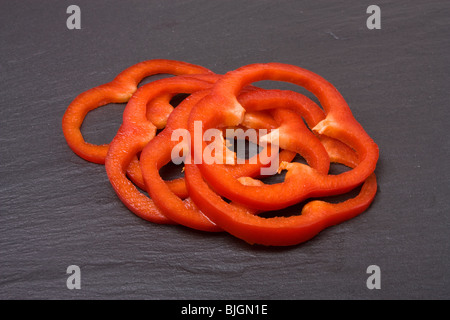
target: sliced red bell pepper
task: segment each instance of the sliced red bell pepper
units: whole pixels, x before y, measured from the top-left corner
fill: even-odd
[[[105,164],[109,180],[120,199],[134,213],[144,219],[157,223],[180,224],[200,230],[216,232],[224,230],[248,242],[266,245],[293,245],[308,240],[325,228],[356,216],[365,210],[373,201],[377,188],[374,171],[378,157],[378,147],[354,118],[343,98],[331,84],[312,72],[290,65],[274,63],[249,65],[220,76],[202,67],[171,60],[150,60],[128,68],[109,83],[90,90],[78,96],[67,109],[63,119],[63,129],[67,142],[74,152],[86,160]],[[177,142],[172,140],[170,133],[179,128],[189,129],[192,135],[194,121],[202,121],[202,135],[209,128],[225,129],[229,127],[258,128],[269,128],[273,131],[263,138],[269,142],[276,134],[283,150],[280,154],[280,170],[288,170],[283,183],[268,185],[257,179],[262,163],[237,165],[201,164],[185,164],[185,178],[163,181],[158,170],[169,161],[172,149]],[[128,102],[120,129],[111,144],[98,146],[85,142],[80,131],[84,118],[90,110],[112,102]],[[336,204],[320,200],[314,200],[306,204],[299,216],[264,218],[255,215],[262,211],[280,209],[310,198],[344,193],[363,183],[361,191],[355,198]],[[325,111],[305,96],[289,91],[255,89],[251,84],[261,80],[287,81],[305,87],[317,96]],[[137,89],[139,83],[143,78],[157,73],[184,75],[156,81]],[[330,161],[343,164],[354,169],[338,175],[328,175]],[[173,96],[180,93],[192,94],[174,109],[170,102]],[[304,156],[309,165],[291,163],[296,151]],[[202,157],[207,144],[203,142],[199,153],[193,155]],[[156,138],[156,130],[165,128]],[[148,191],[150,198],[137,188]],[[314,133],[308,130],[301,116]],[[142,151],[140,162],[137,155]]]
[[[141,171],[145,180],[148,192],[153,201],[165,216],[180,224],[195,229],[212,231],[206,227],[214,227],[214,231],[221,230],[200,212],[192,203],[190,199],[184,200],[174,193],[160,176],[159,171],[162,167],[171,161],[171,154],[173,149],[179,142],[172,140],[172,133],[178,129],[187,129],[189,115],[193,107],[204,97],[209,93],[209,90],[205,90],[194,93],[183,101],[173,112],[170,116],[167,125],[164,130],[152,139],[142,150],[140,159]],[[264,164],[257,162],[253,164],[248,162],[244,164],[225,165],[225,169],[236,178],[249,176],[253,177],[258,175],[261,168],[268,163]],[[280,161],[291,161],[295,156],[295,152],[284,150],[279,155]],[[261,125],[260,114],[253,114],[250,118],[245,121],[246,125],[250,127],[254,124]],[[275,120],[288,122],[291,116],[291,112],[285,110],[288,114],[281,115],[275,114]],[[290,124],[283,123],[287,126],[304,126],[302,119],[297,117],[298,121]],[[320,163],[325,169],[329,167],[328,153],[321,161],[325,164]],[[249,90],[250,99],[247,95],[247,101],[252,101],[251,94],[261,90]],[[315,148],[325,150],[319,140],[316,137],[318,144]],[[233,203],[229,205],[244,209],[241,205]],[[272,124],[265,114],[262,120],[269,121],[268,125]],[[248,212],[253,214],[257,212],[256,210],[247,209]],[[277,110],[277,114],[283,112],[283,110]]]
[[[83,137],[80,129],[87,113],[99,107],[112,103],[123,103],[127,102],[135,91],[142,80],[147,77],[158,74],[170,74],[174,75],[212,73],[211,71],[204,67],[180,61],[161,59],[155,59],[141,62],[130,67],[121,72],[113,81],[99,86],[82,93],[74,99],[65,112],[62,121],[62,127],[65,138],[69,146],[77,155],[86,160],[95,163],[104,164],[105,159],[108,149],[108,144],[96,145],[86,142]],[[160,112],[164,111],[166,115],[172,109],[169,103],[171,95],[160,96],[154,103],[158,106]],[[157,119],[155,113],[153,118],[159,128],[164,122],[164,117]]]
[[[136,187],[126,176],[126,171],[132,160],[156,134],[156,128],[147,118],[147,103],[157,96],[178,93],[189,93],[210,88],[212,84],[217,78],[213,74],[208,79],[206,75],[204,80],[200,80],[199,78],[184,76],[173,77],[155,81],[149,84],[141,86],[128,102],[123,115],[123,122],[117,134],[109,145],[108,152],[105,161],[105,166],[108,177],[116,193],[123,203],[134,213],[138,216],[146,220],[163,224],[175,223],[160,212],[151,199],[139,190]]]
[[[239,125],[242,121],[245,110],[262,110],[267,106],[255,106],[255,109],[248,106],[244,109],[238,101],[237,96],[242,88],[260,80],[269,80],[286,81],[302,86],[316,95],[325,111],[326,117],[319,122],[309,124],[317,134],[323,134],[337,139],[348,145],[355,150],[360,158],[358,165],[351,170],[337,175],[330,175],[326,173],[317,171],[309,166],[298,163],[290,167],[284,181],[277,184],[257,186],[244,185],[227,173],[223,166],[218,164],[208,164],[196,159],[203,177],[219,194],[231,200],[256,209],[272,210],[281,209],[302,201],[310,197],[316,197],[340,194],[347,192],[363,183],[372,173],[375,169],[378,158],[378,147],[353,116],[346,102],[333,85],[318,75],[296,66],[277,63],[247,65],[229,73],[219,79],[212,89],[210,94],[200,101],[191,112],[189,123],[189,130],[193,133],[195,121],[201,121],[203,125],[203,132],[210,128]],[[202,156],[203,152],[195,152],[197,156]],[[201,151],[207,146],[204,142]]]
[[[337,204],[318,200],[307,203],[300,214],[287,217],[264,218],[249,213],[248,209],[230,205],[226,202],[205,182],[197,165],[188,164],[185,170],[185,175],[190,197],[201,211],[217,225],[231,234],[251,244],[258,244],[270,246],[285,246],[296,245],[311,239],[324,229],[335,224],[340,223],[356,216],[365,211],[373,201],[377,190],[377,186],[375,174],[371,174],[362,186],[360,193],[356,197]],[[347,152],[340,155],[330,155],[333,162],[341,162],[348,163],[350,159],[358,158],[352,149],[346,148],[354,154],[346,158]]]
[[[210,88],[219,75],[180,76],[156,81],[150,84],[140,87],[130,100],[124,110],[123,123],[114,139],[110,144],[105,163],[106,170],[111,183],[119,198],[130,210],[143,219],[159,223],[176,223],[171,219],[166,217],[155,204],[153,200],[140,191],[126,176],[126,168],[129,168],[130,163],[135,157],[155,136],[156,128],[146,117],[147,113],[146,109],[148,102],[156,97],[170,93],[193,93]],[[202,215],[199,222],[189,217],[189,226],[204,231],[222,231]],[[258,166],[246,165],[234,166],[228,169],[236,175],[252,174]],[[164,183],[176,198],[188,194],[174,191],[170,184]],[[284,159],[289,162],[296,154],[286,151]],[[184,100],[175,110],[182,110],[182,106],[192,100],[191,96]],[[182,192],[181,180],[177,179],[177,184]],[[177,119],[179,112],[168,119]]]

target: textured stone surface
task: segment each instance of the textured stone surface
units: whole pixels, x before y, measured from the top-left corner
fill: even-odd
[[[28,1],[0,2],[1,29],[0,73],[0,299],[13,299],[344,299],[449,298],[449,160],[448,124],[449,36],[448,1],[377,1],[382,11],[382,30],[367,30],[366,25],[368,1],[182,1]],[[153,225],[135,217],[121,204],[109,184],[103,167],[80,159],[67,147],[61,129],[61,118],[68,104],[81,92],[111,80],[123,69],[137,62],[155,58],[175,59],[200,64],[220,74],[248,63],[277,61],[302,66],[321,75],[334,84],[347,100],[356,118],[379,145],[381,152],[378,168],[379,192],[370,210],[357,218],[326,230],[308,243],[289,248],[267,248],[248,245],[226,234],[206,234],[181,227]],[[120,124],[123,105],[113,105],[90,113],[83,128],[87,140],[95,143],[108,142]],[[66,9],[72,3],[81,7],[81,30],[68,30]],[[368,290],[366,268],[373,263],[381,268],[381,290]],[[68,290],[66,269],[70,264],[81,267],[81,290]],[[267,87],[298,89],[290,85],[267,83]]]

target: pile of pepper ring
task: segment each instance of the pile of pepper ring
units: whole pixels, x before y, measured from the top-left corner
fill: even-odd
[[[310,240],[325,228],[348,220],[364,212],[372,203],[377,191],[377,181],[374,173],[379,155],[378,147],[356,120],[344,99],[333,85],[315,73],[293,65],[278,63],[258,63],[247,65],[220,75],[200,66],[176,60],[155,59],[142,62],[125,69],[110,82],[80,93],[67,108],[62,121],[63,133],[70,148],[79,156],[88,161],[105,165],[107,176],[119,199],[135,214],[145,220],[159,224],[179,225],[207,232],[226,232],[249,243],[271,246],[291,246]],[[211,142],[191,139],[180,156],[184,158],[183,177],[165,181],[160,173],[161,169],[172,161],[173,150],[179,142],[173,139],[173,133],[182,128],[192,136],[200,128],[202,136],[210,129],[226,130],[232,128],[253,129],[266,129],[268,134],[259,139],[272,144],[277,140],[276,151],[278,183],[267,183],[261,169],[270,165],[259,161],[248,161],[219,163],[202,160]],[[89,111],[113,103],[126,103],[121,126],[110,144],[96,145],[85,141],[81,132],[81,127]],[[266,80],[288,82],[306,89],[318,99],[319,104],[301,93],[289,90],[262,89],[252,84]],[[359,190],[356,196],[340,202],[327,201],[327,197],[347,194],[354,190]],[[168,74],[172,76],[138,86],[143,79],[158,74]],[[329,167],[333,163],[342,164],[350,169],[338,174],[332,174]],[[292,209],[292,214],[281,216],[267,216],[271,211]],[[225,150],[230,151],[227,139],[213,142],[221,144]],[[186,97],[178,104],[173,104],[173,98],[182,95]],[[299,204],[304,204],[300,212],[295,212]],[[305,161],[295,161],[299,157]]]

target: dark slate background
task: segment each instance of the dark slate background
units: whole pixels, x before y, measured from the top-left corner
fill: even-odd
[[[0,299],[443,299],[450,298],[449,277],[449,164],[448,117],[450,9],[449,1],[264,1],[91,1],[0,1],[0,98]],[[309,242],[289,248],[268,248],[249,245],[226,234],[207,234],[180,227],[155,225],[137,218],[122,205],[110,186],[103,166],[89,163],[77,157],[66,145],[61,128],[61,119],[68,104],[81,92],[111,80],[122,70],[135,63],[154,58],[176,59],[202,65],[218,73],[223,73],[249,63],[274,61],[298,65],[318,73],[334,84],[347,100],[356,118],[379,145],[381,153],[377,171],[380,191],[370,209],[357,218],[326,230]],[[123,105],[112,105],[90,112],[82,129],[86,139],[93,143],[109,142],[120,124]],[[71,3],[81,7],[81,30],[68,30],[66,9]],[[381,30],[368,30],[366,9],[372,3],[381,7]],[[381,290],[368,290],[366,268],[373,263],[381,268]],[[81,290],[68,290],[66,269],[70,264],[81,267]],[[277,84],[273,87],[294,88],[288,85]]]

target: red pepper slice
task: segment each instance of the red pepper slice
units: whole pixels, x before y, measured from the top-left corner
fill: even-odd
[[[281,183],[271,185],[255,186],[244,185],[227,173],[221,165],[202,163],[198,165],[203,177],[219,194],[231,200],[252,208],[266,210],[272,210],[281,209],[302,201],[310,197],[317,197],[340,194],[350,191],[364,182],[372,173],[375,169],[378,158],[378,147],[353,116],[346,102],[333,85],[318,75],[307,70],[291,65],[275,63],[248,65],[228,73],[219,79],[208,96],[201,100],[191,112],[189,127],[191,133],[194,129],[194,121],[201,121],[203,125],[203,132],[209,128],[229,125],[233,126],[241,123],[245,110],[255,110],[248,106],[244,109],[236,97],[243,87],[247,86],[254,82],[265,80],[287,81],[303,87],[315,94],[324,108],[326,116],[323,120],[311,126],[316,133],[326,135],[337,139],[355,149],[361,161],[352,170],[336,175],[330,175],[313,169],[309,166],[301,164],[296,164],[290,167],[285,180]],[[259,111],[265,107],[257,107]],[[195,153],[201,156],[202,152]],[[206,147],[203,143],[202,150]]]
[[[104,164],[105,159],[108,149],[108,145],[96,145],[86,142],[83,137],[80,128],[88,112],[99,107],[112,103],[124,103],[128,101],[132,95],[137,89],[138,85],[144,78],[158,74],[171,74],[175,75],[192,74],[212,74],[212,72],[204,67],[180,61],[161,59],[155,59],[141,62],[130,67],[121,72],[113,81],[99,86],[82,93],[73,100],[66,110],[62,120],[62,127],[65,138],[69,146],[77,155],[86,160],[95,163]],[[170,100],[170,95],[160,97],[155,103],[166,112],[171,111]],[[156,125],[161,126],[165,119],[158,119]]]
[[[127,104],[123,117],[123,123],[114,139],[110,144],[105,163],[106,170],[111,183],[118,196],[127,207],[138,216],[146,220],[158,223],[175,223],[172,219],[168,219],[155,205],[154,201],[138,190],[132,182],[127,179],[125,170],[137,153],[155,137],[156,127],[146,118],[148,102],[158,96],[173,93],[194,93],[201,90],[209,89],[219,76],[215,75],[196,75],[194,76],[180,76],[156,81],[150,84],[140,87]],[[200,221],[189,220],[189,226],[203,231],[220,231],[222,230],[213,224],[205,216],[200,216]],[[255,166],[246,165],[243,172],[244,166],[233,167],[234,174],[251,174],[250,170],[255,171]],[[291,152],[286,152],[286,160],[289,161],[296,155]],[[182,104],[193,98],[188,97]],[[175,110],[182,108],[180,104]],[[179,183],[181,188],[181,182],[178,178]],[[180,197],[179,193],[174,195]]]
[[[158,174],[159,168],[170,160],[170,145],[171,128],[183,128],[183,123],[186,119],[186,111],[181,108],[193,107],[183,103],[171,116],[169,120],[175,120],[143,149],[141,156],[141,168],[150,193],[154,201],[164,214],[188,225],[195,219],[205,215],[226,231],[250,243],[256,243],[266,245],[292,245],[300,243],[309,239],[328,226],[342,222],[355,216],[364,211],[371,203],[375,195],[377,187],[374,174],[365,183],[358,196],[342,203],[334,204],[316,200],[305,205],[301,216],[269,218],[254,217],[256,211],[233,203],[227,203],[205,183],[195,164],[187,164],[185,172],[191,198],[184,202],[172,195]],[[359,158],[351,148],[336,140],[325,136],[319,136],[330,157],[331,161],[345,164],[350,167],[356,166]],[[312,121],[320,117],[321,109],[311,103],[308,111],[297,93],[287,91],[273,92],[273,96],[277,93],[277,104],[292,106],[296,103],[300,104],[297,110]],[[255,104],[261,105],[265,103],[275,106],[273,98],[268,95],[269,91],[258,90],[243,94],[241,102],[244,106],[252,102],[252,97],[259,98],[254,100]],[[283,119],[288,120],[292,113],[286,112]],[[317,110],[314,117],[307,116]],[[294,131],[289,131],[289,135],[295,135]],[[283,95],[285,100],[280,100]]]
[[[141,86],[131,98],[124,111],[123,118],[123,122],[117,134],[109,145],[108,152],[105,161],[105,166],[108,177],[116,193],[123,203],[134,213],[138,216],[146,220],[162,224],[174,224],[174,222],[167,218],[155,205],[152,200],[139,190],[136,187],[126,176],[126,170],[131,162],[144,147],[156,135],[156,128],[147,118],[147,105],[152,99],[161,95],[180,93],[190,93],[210,88],[212,84],[218,77],[214,75],[210,75],[209,80],[205,74],[205,80],[187,76],[179,76],[155,81],[149,84]]]
[[[158,208],[160,208],[163,214],[182,225],[201,230],[205,230],[205,220],[217,230],[215,224],[209,223],[209,219],[204,216],[190,200],[190,198],[184,201],[174,193],[169,188],[159,174],[159,170],[171,160],[171,154],[173,149],[179,142],[171,140],[172,134],[176,129],[187,129],[189,115],[194,105],[209,93],[209,90],[204,90],[193,94],[180,104],[172,113],[165,129],[161,132],[146,145],[142,151],[140,159],[141,170],[147,187],[147,191]],[[250,176],[252,177],[258,175],[260,170],[264,165],[260,163],[251,164],[247,163],[243,164],[227,165],[226,168],[230,174],[236,178]],[[296,152],[292,152],[284,150],[279,155],[280,160],[290,162],[294,157]],[[281,115],[284,110],[277,110],[280,115],[276,114],[275,120],[286,121],[290,119],[292,115],[290,111]],[[260,114],[253,114],[251,119],[246,119],[245,123],[251,127],[253,123],[261,124]],[[252,101],[252,96],[259,97],[251,94],[264,90],[251,90],[246,97],[248,101]],[[297,122],[290,125],[299,127],[304,126],[302,119],[297,116]],[[324,167],[329,168],[328,156],[321,160],[325,165]],[[255,214],[257,210],[245,209],[247,213]],[[232,203],[230,206],[244,209],[241,205]],[[263,120],[270,122],[266,114]],[[323,148],[322,144],[317,140],[320,145],[316,148]]]
[[[284,217],[265,218],[250,214],[245,209],[231,206],[212,190],[208,184],[204,181],[198,166],[191,164],[186,166],[185,175],[190,197],[201,211],[216,224],[229,233],[251,244],[258,244],[270,246],[286,246],[295,245],[311,239],[324,229],[335,224],[340,223],[356,216],[366,210],[372,202],[376,194],[377,186],[375,174],[371,174],[363,185],[359,194],[355,198],[336,204],[316,200],[308,203],[304,206],[300,215]],[[352,149],[347,148],[348,152],[352,152],[353,156],[345,151],[340,155],[330,155],[333,161],[348,163],[350,159],[358,158]]]

